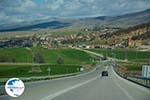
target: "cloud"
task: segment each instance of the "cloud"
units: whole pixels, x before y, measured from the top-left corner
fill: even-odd
[[[48,9],[54,11],[60,8],[62,4],[63,5],[65,3],[64,0],[45,0],[46,6]]]
[[[119,15],[127,13],[133,13],[131,12],[141,11],[150,8],[150,0],[0,0],[0,25],[2,22],[4,23],[26,21],[32,21],[32,20],[48,18],[57,16],[64,17],[74,17],[101,16],[99,15],[106,16],[110,16]]]
[[[1,18],[0,22],[1,24],[5,24],[5,20],[6,22],[8,18],[8,16],[6,16],[4,12],[0,12],[0,20]]]
[[[24,18],[20,18],[20,16],[9,16],[4,13],[5,12],[0,12],[0,25],[11,23],[23,22],[24,20]]]
[[[37,7],[36,3],[31,0],[23,0],[23,1],[20,6],[19,8],[18,6],[18,11],[20,9],[21,12],[31,11],[32,9],[36,9]]]

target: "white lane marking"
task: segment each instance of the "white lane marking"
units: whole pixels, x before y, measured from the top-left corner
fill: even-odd
[[[86,81],[73,86],[66,89],[60,91],[53,94],[51,94],[41,99],[44,100],[50,100],[56,97],[69,91],[79,87],[86,84],[91,82],[95,80],[99,77],[101,76],[98,76],[94,78]]]
[[[130,100],[134,100],[134,98],[122,87],[121,86],[118,82],[117,83],[115,79],[113,79],[113,80],[117,86],[121,89]],[[114,69],[111,69],[112,71],[115,75],[116,77],[116,73],[112,70]]]
[[[114,81],[117,86],[121,89],[130,100],[134,100],[134,99],[124,88],[119,85],[121,84],[119,84],[115,81]]]

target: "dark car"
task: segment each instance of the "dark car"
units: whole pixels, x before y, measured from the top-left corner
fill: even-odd
[[[108,76],[108,71],[102,71],[102,78],[104,76]]]

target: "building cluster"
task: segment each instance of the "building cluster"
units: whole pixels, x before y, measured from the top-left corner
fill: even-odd
[[[60,46],[62,47],[63,46],[69,46],[69,47],[74,45],[74,46],[79,44],[81,43],[85,43],[89,41],[91,41],[97,37],[97,34],[83,34],[79,33],[77,34],[63,35],[49,35],[37,37],[36,41],[37,41],[36,43],[41,45],[46,48],[56,48]]]
[[[124,48],[127,47],[137,47],[142,45],[143,44],[142,40],[132,40],[132,37],[126,37],[128,38],[124,38],[120,40],[116,40],[109,43],[107,43],[111,46]]]
[[[59,46],[65,46],[63,45],[67,46],[65,45],[70,46],[72,44],[77,44],[83,42],[91,41],[93,39],[97,37],[97,34],[84,34],[78,33],[78,34],[62,35],[49,35],[43,36],[45,35],[40,36],[24,37],[20,38],[16,38],[4,40],[0,40],[0,48],[11,47],[18,47],[16,46],[29,47],[39,45],[41,45],[46,48],[57,48]]]
[[[103,33],[85,33],[87,34],[77,33],[79,34],[75,34],[59,35],[37,35],[26,37],[17,38],[6,40],[0,40],[0,48],[11,47],[18,47],[16,46],[29,47],[39,45],[40,45],[45,48],[51,49],[52,48],[67,47],[71,47],[88,48],[112,48],[110,49],[117,47],[125,48],[126,47],[137,47],[142,45],[143,43],[143,41],[141,40],[132,40],[132,37],[129,36],[125,38],[113,40],[114,41],[107,41],[107,43],[103,44],[96,44],[92,41],[103,40],[101,36],[105,34]]]
[[[25,47],[29,47],[33,46],[33,41],[31,37],[26,37],[22,38],[18,38],[7,40],[9,39],[4,40],[0,40],[0,48],[9,48],[10,47],[11,48],[21,46]]]

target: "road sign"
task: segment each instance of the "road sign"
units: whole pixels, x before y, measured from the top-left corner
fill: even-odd
[[[84,71],[84,70],[83,66],[81,69],[80,67],[80,71]]]
[[[142,68],[142,76],[145,77],[150,78],[150,65],[143,65]]]

